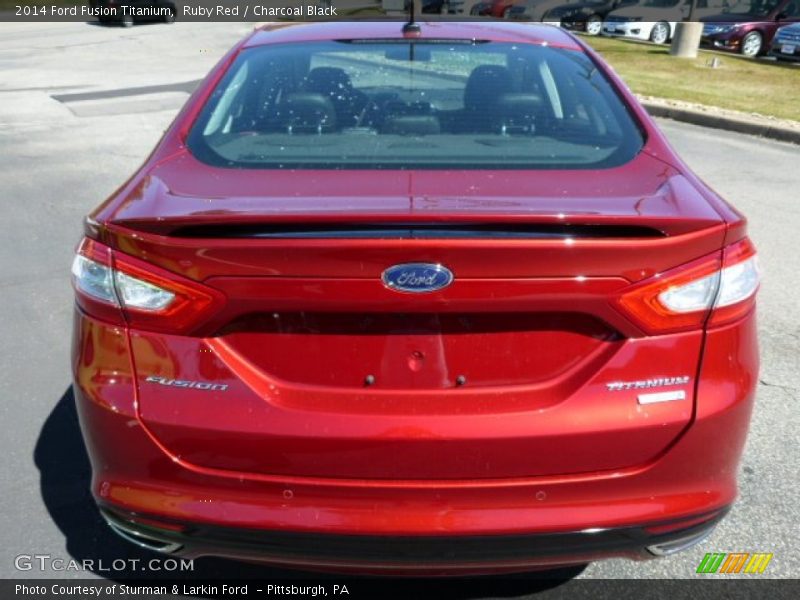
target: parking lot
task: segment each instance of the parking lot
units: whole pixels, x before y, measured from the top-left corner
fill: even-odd
[[[129,29],[100,27],[89,23],[2,24],[0,39],[0,189],[5,210],[0,225],[0,286],[3,302],[0,384],[3,398],[2,479],[5,506],[1,517],[5,543],[0,548],[0,576],[7,578],[108,576],[101,572],[16,570],[15,557],[21,554],[49,554],[55,557],[100,560],[145,556],[144,552],[114,537],[101,522],[88,495],[88,466],[70,398],[69,344],[72,309],[69,270],[74,246],[81,235],[81,217],[119,186],[144,159],[193,86],[232,43],[252,28],[244,23],[188,23],[143,25]],[[800,375],[800,317],[797,234],[800,229],[800,147],[667,121],[659,122],[675,146],[699,175],[749,217],[751,235],[759,249],[764,282],[760,297],[761,373],[756,410],[742,467],[740,500],[714,535],[699,546],[673,557],[645,563],[614,561],[591,565],[578,576],[585,578],[692,578],[705,552],[767,552],[775,554],[767,573],[772,577],[795,578],[800,572],[797,538],[800,451],[797,442]],[[203,558],[191,576],[270,576],[273,570]]]

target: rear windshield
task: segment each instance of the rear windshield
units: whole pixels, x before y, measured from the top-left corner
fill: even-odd
[[[243,51],[214,91],[189,135],[188,146],[198,159],[214,166],[264,169],[576,169],[612,167],[630,161],[643,145],[642,133],[607,80],[583,52],[537,45],[484,42],[363,40],[266,45]]]

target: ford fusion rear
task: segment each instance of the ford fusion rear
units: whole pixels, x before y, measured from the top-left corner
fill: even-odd
[[[510,571],[580,563],[610,557],[651,558],[684,549],[706,537],[735,501],[737,467],[748,427],[758,369],[754,306],[759,270],[744,218],[688,170],[626,87],[587,46],[562,29],[507,23],[423,23],[418,33],[391,22],[306,24],[259,30],[238,44],[211,72],[139,171],[88,217],[72,268],[76,297],[73,357],[76,401],[93,468],[92,493],[113,530],[145,547],[188,557],[214,555],[301,567],[385,573],[448,574]]]

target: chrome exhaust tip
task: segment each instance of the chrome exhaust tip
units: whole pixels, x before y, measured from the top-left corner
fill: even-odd
[[[716,524],[710,527],[683,537],[659,544],[649,546],[645,549],[650,553],[659,557],[669,556],[687,549],[700,543],[710,536],[716,528]]]
[[[120,537],[144,549],[164,554],[174,554],[183,548],[182,544],[167,540],[161,539],[151,534],[145,534],[124,522],[119,521],[101,511],[102,516],[112,531]]]

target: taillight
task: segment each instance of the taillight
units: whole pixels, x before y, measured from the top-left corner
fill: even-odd
[[[617,299],[618,306],[648,333],[662,333],[687,330],[704,326],[707,321],[709,325],[719,325],[736,319],[748,313],[754,305],[756,292],[759,285],[759,273],[755,249],[749,239],[744,239],[725,248],[721,257],[718,253],[698,260],[678,268],[655,276],[630,288]]]
[[[200,284],[118,252],[94,240],[84,239],[78,249],[72,267],[73,282],[79,306],[89,315],[105,320],[144,329],[174,332],[183,332],[201,323],[223,299],[221,294]]]

